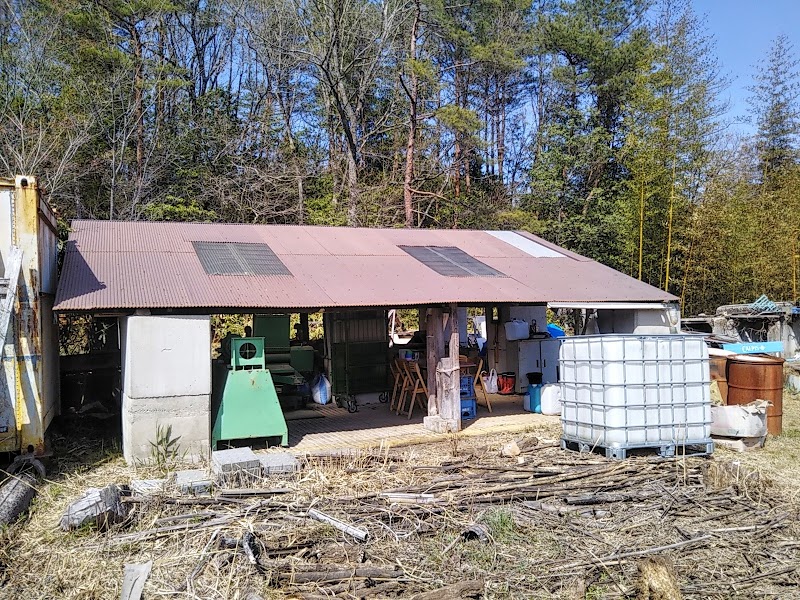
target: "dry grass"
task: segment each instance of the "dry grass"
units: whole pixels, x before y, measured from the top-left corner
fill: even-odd
[[[713,458],[664,461],[636,458],[620,463],[563,451],[542,441],[524,454],[525,464],[499,456],[499,447],[520,434],[459,437],[431,444],[359,452],[350,456],[309,459],[300,473],[254,485],[289,488],[292,492],[270,498],[249,498],[238,504],[179,506],[169,503],[175,492],[134,505],[128,522],[101,533],[90,529],[66,534],[56,527],[63,510],[87,488],[156,476],[152,469],[126,467],[117,447],[100,447],[92,437],[57,437],[50,481],[42,487],[29,516],[3,532],[1,598],[118,599],[124,563],[155,562],[145,589],[145,597],[237,599],[254,590],[264,598],[305,597],[410,597],[415,593],[470,579],[484,579],[486,598],[673,598],[677,585],[684,598],[800,598],[798,509],[800,436],[800,397],[791,396],[784,405],[784,436],[770,440],[765,450],[742,455],[720,450]],[[380,593],[383,579],[368,589],[363,580],[294,586],[289,575],[315,569],[322,564],[398,570],[398,586]],[[232,518],[220,527],[185,530],[121,544],[119,536],[152,529],[171,516],[198,512],[194,525],[208,521],[207,512]],[[312,506],[368,530],[371,538],[362,545],[329,526],[304,518],[304,511]],[[375,493],[386,490],[434,493],[442,504],[429,506],[391,505]],[[242,552],[219,546],[220,539],[236,540],[252,532],[262,553],[255,567]],[[470,523],[483,523],[490,540],[459,540],[459,533]],[[573,496],[595,495],[595,501],[584,506],[565,502]],[[701,540],[676,549],[648,553],[649,549],[688,541]],[[536,433],[541,438],[558,436],[554,430]],[[538,499],[543,503],[533,508],[522,503]]]
[[[783,411],[783,435],[775,437],[769,437],[764,449],[755,452],[737,453],[722,449],[718,452],[718,456],[734,460],[750,470],[757,471],[764,477],[775,482],[781,493],[792,505],[800,503],[800,393],[788,390],[784,392]]]

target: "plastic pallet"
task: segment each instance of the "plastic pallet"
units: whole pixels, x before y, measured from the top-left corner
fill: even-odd
[[[461,399],[461,418],[467,420],[476,418],[477,404],[476,399],[471,399],[467,400]]]
[[[703,456],[712,454],[714,449],[714,442],[710,440],[675,443],[664,442],[642,445],[605,447],[591,444],[585,441],[561,438],[561,449],[587,453],[592,452],[604,454],[608,459],[621,460],[626,459],[633,453],[659,456],[663,458],[679,458],[685,456]]]

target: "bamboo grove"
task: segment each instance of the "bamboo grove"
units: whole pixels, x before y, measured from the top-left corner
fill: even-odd
[[[711,310],[719,304],[751,301],[764,292],[776,300],[797,300],[800,253],[800,187],[797,62],[789,38],[778,37],[767,57],[753,56],[752,137],[737,137],[725,119],[726,74],[714,55],[714,39],[685,0],[221,0],[0,0],[0,170],[38,175],[65,227],[71,218],[186,220],[404,227],[443,227],[528,230],[673,293],[683,300],[685,314]]]

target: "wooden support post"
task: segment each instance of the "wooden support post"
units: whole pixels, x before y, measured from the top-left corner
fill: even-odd
[[[573,309],[574,331],[574,335],[581,335],[585,334],[586,327],[584,323],[583,314],[581,309]]]
[[[449,349],[449,356],[455,359],[454,367],[458,367],[459,347],[460,347],[459,336],[458,311],[458,304],[451,304],[450,309],[449,326],[450,324]]]
[[[308,343],[310,339],[309,322],[309,317],[308,313],[300,313],[299,317],[300,329],[300,334],[302,338],[303,343]]]
[[[459,342],[457,304],[451,304],[450,309],[449,321],[448,358],[440,360],[437,370],[437,398],[441,417],[454,424],[456,430],[460,430],[461,424],[459,353]]]
[[[427,376],[427,384],[429,393],[428,412],[428,416],[435,416],[439,414],[439,402],[437,396],[436,372],[439,361],[444,355],[444,347],[442,323],[442,308],[429,308],[428,312],[426,330],[426,349],[427,367],[428,371]]]

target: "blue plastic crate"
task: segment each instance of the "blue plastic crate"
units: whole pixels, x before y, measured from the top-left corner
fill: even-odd
[[[470,375],[460,376],[460,388],[461,394],[474,395],[474,378]]]
[[[461,418],[467,420],[476,418],[477,404],[476,400],[474,399],[461,399]]]

